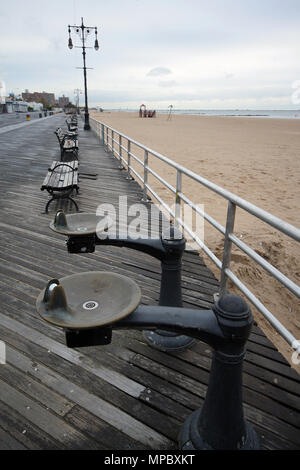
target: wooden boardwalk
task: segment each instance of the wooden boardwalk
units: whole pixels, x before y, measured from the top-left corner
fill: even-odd
[[[87,270],[108,270],[128,275],[139,284],[143,292],[143,303],[154,304],[158,301],[160,270],[159,262],[148,256],[125,248],[99,247],[93,255],[67,254],[64,238],[50,231],[49,224],[57,207],[56,202],[51,206],[49,215],[42,214],[48,196],[39,190],[51,161],[59,158],[59,148],[53,132],[57,126],[65,124],[63,116],[56,116],[14,131],[1,134],[0,159],[0,339],[6,343],[7,364],[0,366],[0,449],[156,449],[176,449],[178,432],[185,418],[203,403],[209,378],[211,351],[208,346],[199,342],[190,350],[175,354],[159,352],[147,346],[140,331],[114,331],[112,343],[108,346],[77,349],[67,349],[63,332],[41,320],[35,309],[36,297],[49,279]],[[253,424],[259,435],[263,449],[300,449],[300,378],[256,325],[247,346],[247,354],[244,369],[244,408],[246,418]],[[97,180],[84,179],[80,180],[80,195],[76,197],[81,211],[94,212],[98,204],[105,202],[117,204],[119,195],[127,195],[129,203],[140,202],[142,193],[138,183],[125,180],[125,173],[119,169],[117,160],[105,152],[93,134],[81,131],[79,140],[80,154],[80,171],[98,173]],[[185,305],[193,307],[211,307],[218,282],[196,253],[185,252],[183,266],[183,297]]]

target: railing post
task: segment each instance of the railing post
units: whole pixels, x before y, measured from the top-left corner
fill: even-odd
[[[131,150],[131,142],[129,139],[127,142],[127,175],[126,179],[130,180],[132,179],[131,174],[131,154],[130,156]]]
[[[180,219],[181,203],[181,199],[179,195],[180,192],[181,194],[182,188],[182,174],[180,170],[178,168],[177,170],[176,190],[175,199],[175,218],[174,223],[175,221],[175,227],[178,228],[180,227],[180,223],[178,221],[179,217]]]
[[[119,156],[120,160],[120,169],[121,169],[125,168],[123,167],[122,158],[122,137],[119,133],[119,154],[120,158]]]
[[[114,155],[114,132],[112,129],[111,134],[111,150],[113,157]]]
[[[226,224],[226,229],[224,243],[224,247],[222,264],[221,273],[220,288],[219,292],[220,298],[227,293],[227,282],[226,269],[230,268],[231,254],[232,243],[228,236],[233,234],[234,224],[235,223],[236,205],[230,201],[228,201],[228,206]]]
[[[107,126],[103,125],[103,132],[104,148],[107,153],[107,134],[106,127]]]
[[[144,152],[144,190],[143,190],[144,192],[142,200],[144,201],[148,201],[147,189],[148,179],[148,152],[146,149]]]
[[[101,124],[101,130],[102,138],[102,142],[103,146],[105,145],[105,141],[104,130],[104,126],[105,125]]]

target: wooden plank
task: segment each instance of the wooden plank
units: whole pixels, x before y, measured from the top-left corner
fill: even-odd
[[[150,445],[143,443],[143,444],[131,438],[117,429],[109,425],[104,421],[77,405],[72,410],[67,416],[66,420],[75,427],[88,436],[90,436],[101,444],[101,449],[118,450],[152,450]]]
[[[0,427],[0,450],[26,450],[26,447],[24,446],[18,441],[14,438],[6,431]]]
[[[148,443],[155,448],[161,449],[168,448],[172,443],[166,438],[121,410],[117,408],[100,398],[92,394],[73,382],[70,389],[70,381],[61,376],[49,372],[42,364],[37,362],[37,366],[32,369],[32,365],[31,361],[23,356],[23,364],[31,371],[31,375],[40,378],[47,386],[68,398],[103,420],[112,426],[116,427],[120,431],[127,434],[132,438],[147,445]],[[28,404],[25,408],[30,411],[31,407],[36,404],[28,398]],[[0,387],[4,386],[4,391],[9,390],[9,386],[0,380]],[[21,394],[18,393],[13,397],[22,401]],[[12,406],[13,401],[8,402],[6,395],[5,402]],[[20,407],[15,408],[20,412]],[[34,411],[38,405],[33,408]],[[60,441],[62,436],[60,432]],[[32,419],[36,419],[34,415]],[[4,394],[1,396],[4,398]]]
[[[30,357],[38,357],[41,364],[52,369],[52,376],[54,370],[57,371],[57,380],[59,385],[61,377],[68,377],[72,376],[72,383],[76,383],[81,388],[83,387],[91,393],[102,398],[116,408],[121,409],[127,414],[140,421],[157,432],[161,433],[161,422],[163,414],[159,413],[155,410],[144,405],[142,401],[137,404],[136,399],[113,387],[106,382],[87,371],[82,367],[77,366],[54,354],[49,354],[47,350],[15,334],[10,330],[5,329],[4,338],[6,343],[23,352]],[[163,431],[165,435],[171,439],[176,440],[177,435],[172,418],[165,422]],[[73,385],[69,384],[69,390],[73,390]],[[44,374],[39,377],[42,381]],[[37,373],[41,369],[38,367]],[[61,392],[58,387],[57,392]]]
[[[20,323],[1,314],[0,313],[1,325],[2,325],[12,330],[38,345],[45,348],[52,353],[56,354],[72,363],[83,367],[96,376],[134,397],[138,398],[145,388],[145,387],[119,374],[112,370],[102,366],[101,363],[95,362],[83,354],[73,349],[68,348],[54,340],[53,340],[39,332],[37,332]]]
[[[56,416],[41,406],[6,383],[0,380],[1,396],[1,400],[16,411],[30,422],[38,427],[55,439],[62,443],[66,448],[83,449],[97,449],[97,444],[92,439],[88,439],[81,433],[67,423],[61,418]]]
[[[36,363],[31,361],[31,367],[28,368],[27,372],[30,376],[27,375],[21,372],[26,370],[22,367],[23,362],[20,354],[17,354],[18,361],[14,361],[14,354],[11,348],[7,347],[6,353],[7,355],[7,364],[0,368],[0,378],[16,389],[25,394],[54,412],[55,413],[60,416],[64,416],[71,410],[74,405],[72,402],[61,396],[47,387],[33,379],[31,374],[32,370],[37,367]]]

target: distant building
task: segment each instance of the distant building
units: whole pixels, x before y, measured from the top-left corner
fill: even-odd
[[[27,91],[29,90],[25,90],[25,92],[21,94],[24,101],[31,102],[41,103],[45,106],[54,106],[55,104],[55,97],[54,93],[48,93],[44,91],[42,93],[38,92],[35,92],[31,93]]]
[[[42,111],[43,109],[43,104],[41,103],[32,102],[28,103],[28,102],[17,99],[11,96],[4,98],[4,102],[0,104],[0,114],[3,113],[26,113],[29,111]]]
[[[69,105],[70,103],[70,101],[68,97],[65,97],[64,95],[61,97],[59,97],[58,102],[59,107],[63,108]]]
[[[27,112],[28,110],[28,103],[20,100],[15,100],[11,97],[6,97],[5,102],[1,107],[0,112],[3,113],[10,113],[8,114],[15,112]]]
[[[34,110],[35,111],[42,111],[43,109],[43,105],[42,103],[30,102],[29,104],[28,102],[28,106]]]
[[[28,110],[28,103],[26,101],[22,101],[18,100],[19,101],[13,101],[12,103],[13,107],[13,111],[16,112],[27,112]]]

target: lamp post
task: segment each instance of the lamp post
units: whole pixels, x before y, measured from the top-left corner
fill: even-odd
[[[83,60],[84,81],[85,99],[85,119],[84,130],[90,130],[89,117],[88,108],[87,85],[86,49],[91,47],[86,47],[86,41],[89,34],[94,30],[95,32],[95,42],[94,47],[96,51],[99,49],[99,45],[97,36],[98,32],[97,31],[97,27],[91,27],[85,26],[83,22],[83,18],[81,18],[82,22],[80,26],[74,25],[68,25],[68,30],[69,36],[68,45],[69,49],[73,49],[73,44],[71,36],[71,30],[73,29],[79,36],[82,42],[82,46],[74,46],[77,47],[82,48]]]

